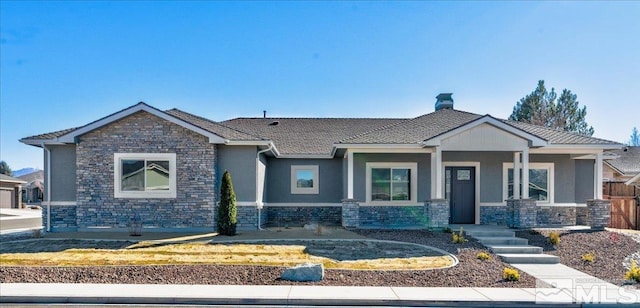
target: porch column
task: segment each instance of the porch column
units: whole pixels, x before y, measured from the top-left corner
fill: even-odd
[[[433,153],[431,153],[432,157],[431,162],[431,183],[432,181],[431,189],[432,187],[431,199],[443,199],[443,187],[442,152],[440,147],[436,147]]]
[[[353,152],[349,150],[347,150],[347,187],[347,199],[353,199],[354,197],[354,182],[353,184],[354,178],[354,157]]]
[[[522,157],[522,190],[521,195],[522,195],[521,199],[529,199],[529,149],[528,148],[524,149],[523,148]]]
[[[595,175],[594,180],[594,199],[598,200],[602,200],[603,198],[603,186],[602,188],[603,182],[603,156],[602,152],[596,154],[596,158],[595,162],[594,171]]]
[[[520,152],[514,152],[514,156],[513,177],[513,199],[516,200],[521,198],[520,195]]]

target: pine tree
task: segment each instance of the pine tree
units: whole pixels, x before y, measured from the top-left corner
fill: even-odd
[[[559,99],[553,87],[549,93],[544,84],[544,80],[540,80],[535,90],[531,93],[520,100],[513,109],[510,120],[518,121],[576,133],[588,136],[592,136],[595,130],[585,122],[586,114],[586,106],[580,107],[577,99],[577,95],[566,89],[562,90]]]
[[[631,146],[640,146],[640,135],[637,128],[635,126],[632,130],[632,134],[630,135],[630,139],[628,145]]]
[[[231,236],[236,234],[237,215],[236,196],[233,187],[231,176],[229,172],[225,170],[222,179],[220,195],[220,202],[218,210],[218,233],[222,235],[227,235]]]
[[[8,164],[4,161],[0,161],[0,174],[9,175],[7,176],[12,176],[12,171]]]

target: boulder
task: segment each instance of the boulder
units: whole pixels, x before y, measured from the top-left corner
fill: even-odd
[[[290,268],[285,269],[285,270],[281,275],[281,279],[291,281],[297,281],[301,282],[308,281],[321,281],[324,277],[324,268],[322,264],[304,263],[306,264],[300,264]]]

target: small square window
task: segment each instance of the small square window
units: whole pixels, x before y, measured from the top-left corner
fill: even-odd
[[[319,194],[319,180],[318,171],[319,169],[317,165],[291,165],[291,194]]]

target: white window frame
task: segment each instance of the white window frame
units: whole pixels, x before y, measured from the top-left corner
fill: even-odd
[[[177,194],[176,175],[176,153],[114,153],[114,198],[176,198]],[[121,191],[122,167],[121,160],[165,160],[169,161],[169,190],[137,191]]]
[[[417,162],[366,162],[366,203],[373,205],[383,204],[388,205],[412,205],[417,204],[417,186],[418,188]],[[375,201],[371,200],[372,183],[371,174],[373,168],[405,169],[410,169],[411,173],[410,180],[410,200],[403,200]]]
[[[555,189],[554,184],[554,163],[529,163],[529,170],[534,169],[546,169],[548,178],[548,200],[536,200],[536,204],[554,204]],[[511,162],[504,162],[503,165],[503,200],[508,200],[508,169],[514,167],[514,164]],[[521,168],[521,176],[522,174],[522,166]]]
[[[291,165],[291,177],[290,181],[291,185],[291,194],[319,194],[319,165]],[[297,187],[297,171],[311,171],[313,174],[313,187],[307,187],[303,188]]]

